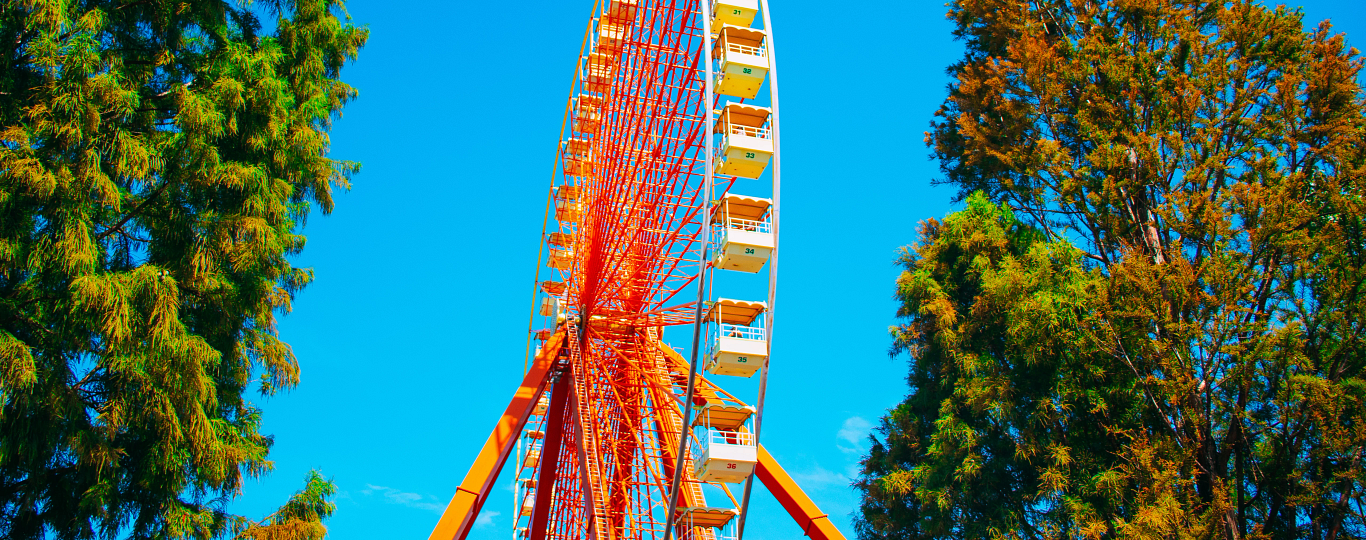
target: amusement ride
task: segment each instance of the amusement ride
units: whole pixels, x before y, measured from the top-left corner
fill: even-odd
[[[432,540],[465,540],[505,465],[513,466],[513,540],[738,540],[743,536],[753,481],[757,477],[812,540],[845,540],[842,535],[759,443],[771,357],[778,256],[780,177],[778,78],[768,0],[597,0],[581,47],[559,140],[538,261],[523,381],[430,536]],[[665,343],[665,334],[691,342],[683,353]],[[745,388],[732,394],[721,385]],[[754,397],[752,406],[736,394]]]

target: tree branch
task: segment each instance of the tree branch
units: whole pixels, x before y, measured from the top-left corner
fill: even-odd
[[[97,241],[102,240],[109,235],[116,231],[122,230],[122,227],[129,221],[140,213],[147,205],[164,191],[171,183],[169,179],[146,197],[142,202],[113,226],[98,234],[95,239]]]

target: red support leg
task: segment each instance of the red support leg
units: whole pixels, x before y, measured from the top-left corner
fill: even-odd
[[[557,479],[558,465],[561,453],[563,431],[566,427],[564,420],[568,407],[568,395],[573,384],[571,371],[565,370],[552,386],[550,402],[546,422],[546,437],[542,452],[542,461],[536,485],[536,496],[532,512],[529,534],[529,540],[544,540],[553,499],[553,489]]]

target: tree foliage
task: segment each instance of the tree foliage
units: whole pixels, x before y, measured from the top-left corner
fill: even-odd
[[[1326,23],[1306,33],[1299,13],[1252,2],[955,0],[948,5],[966,56],[949,69],[955,80],[926,140],[968,209],[922,226],[920,243],[905,255],[897,290],[906,322],[894,329],[894,351],[911,354],[910,396],[886,417],[856,486],[863,492],[862,538],[1366,538],[1366,296],[1366,211],[1362,198],[1366,169],[1366,106],[1357,79],[1363,60]]]
[[[337,78],[365,41],[368,32],[348,24],[340,0],[183,0],[19,0],[0,2],[0,536],[7,538],[207,538],[236,533],[255,538],[319,538],[331,485],[316,476],[272,520],[254,524],[227,512],[224,506],[241,491],[243,476],[266,473],[272,438],[260,432],[261,415],[245,397],[254,386],[266,396],[299,383],[299,366],[290,348],[276,333],[276,315],[288,312],[293,295],[312,280],[312,271],[292,266],[287,258],[305,247],[300,230],[311,210],[331,211],[333,189],[345,187],[358,165],[327,158],[330,121],[357,92]],[[313,523],[291,537],[276,533],[301,522]]]
[[[306,481],[305,488],[298,492],[283,506],[270,516],[258,522],[239,522],[236,528],[238,533],[236,538],[240,540],[320,540],[325,537],[326,528],[320,523],[331,515],[336,506],[328,500],[335,492],[335,486],[329,481],[322,478],[316,471],[311,471]]]

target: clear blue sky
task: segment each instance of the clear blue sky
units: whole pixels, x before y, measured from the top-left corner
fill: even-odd
[[[333,157],[363,162],[363,170],[330,217],[315,215],[307,225],[308,247],[296,264],[316,269],[317,281],[301,294],[280,328],[303,365],[301,387],[263,403],[266,432],[276,434],[274,474],[248,483],[231,511],[259,517],[284,501],[313,467],[336,479],[338,511],[329,524],[331,539],[426,538],[521,378],[530,285],[561,117],[592,0],[549,0],[524,3],[350,0],[353,21],[371,28],[370,42],[342,77],[361,92],[333,129]],[[857,497],[849,486],[870,427],[904,396],[906,360],[887,358],[887,327],[894,322],[893,282],[897,248],[915,242],[915,223],[950,211],[950,190],[929,185],[938,172],[921,140],[948,82],[943,69],[960,54],[938,0],[842,2],[771,0],[781,73],[784,191],[781,270],[772,372],[764,429],[764,443],[849,538]],[[1366,42],[1366,15],[1357,0],[1303,0],[1309,24],[1328,18],[1356,44]],[[793,540],[802,534],[757,481],[748,540]],[[511,491],[505,479],[490,499],[471,540],[510,539]]]

